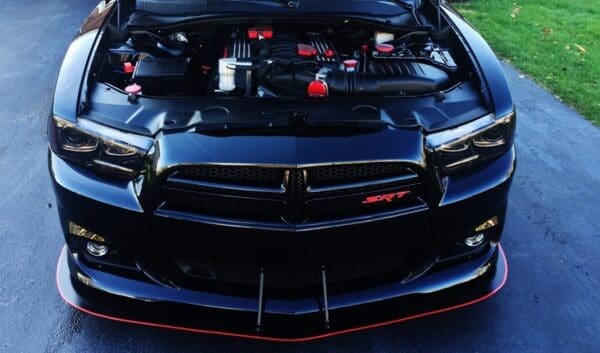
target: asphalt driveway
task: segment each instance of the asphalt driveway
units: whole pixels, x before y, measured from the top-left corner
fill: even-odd
[[[600,344],[600,184],[600,131],[542,89],[507,65],[505,70],[518,105],[519,119],[517,136],[519,165],[511,195],[508,222],[503,243],[509,260],[510,272],[507,286],[489,301],[461,310],[403,324],[306,344],[286,345],[244,341],[175,332],[121,324],[95,318],[76,312],[61,301],[54,284],[54,270],[62,242],[46,162],[45,120],[48,115],[54,81],[64,53],[78,26],[98,0],[0,0],[0,177],[0,352],[185,352],[377,352],[485,352],[571,352],[598,351]]]

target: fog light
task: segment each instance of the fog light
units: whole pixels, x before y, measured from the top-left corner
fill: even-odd
[[[475,228],[475,232],[481,232],[491,228],[497,226],[499,222],[499,220],[497,216],[494,216]]]
[[[93,256],[97,257],[101,257],[107,254],[108,252],[108,247],[104,245],[93,242],[87,242],[86,247],[87,252]]]
[[[466,245],[470,247],[477,247],[484,243],[486,236],[482,233],[480,233],[473,236],[465,238],[464,241],[465,245]]]
[[[84,238],[95,241],[100,243],[105,242],[105,238],[88,230],[84,228],[79,225],[72,222],[68,222],[69,233],[71,234],[78,237]]]
[[[492,266],[492,264],[491,263],[487,263],[487,264],[481,267],[477,270],[477,272],[476,276],[478,277],[482,276],[489,271]]]
[[[91,285],[91,279],[88,277],[79,272],[76,272],[76,276],[79,281],[84,284],[88,286]]]

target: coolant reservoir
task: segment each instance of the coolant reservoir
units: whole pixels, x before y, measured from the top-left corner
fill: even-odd
[[[221,58],[219,61],[219,88],[221,91],[230,92],[236,89],[235,81],[235,70],[237,59],[235,58]]]
[[[381,44],[390,42],[394,40],[395,39],[395,35],[393,33],[383,32],[376,31],[374,34],[374,40],[375,44]]]

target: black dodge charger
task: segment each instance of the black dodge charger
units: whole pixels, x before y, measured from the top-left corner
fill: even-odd
[[[498,60],[481,36],[442,0],[123,0],[101,2],[84,23],[66,55],[57,82],[52,114],[48,121],[49,147],[48,161],[66,244],[57,265],[57,286],[65,302],[89,314],[118,321],[195,332],[287,342],[297,342],[391,324],[463,307],[489,298],[504,285],[507,275],[506,259],[499,242],[505,220],[507,197],[515,168],[515,109]]]

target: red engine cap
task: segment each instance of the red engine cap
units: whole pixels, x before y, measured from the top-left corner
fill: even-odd
[[[324,57],[327,58],[331,58],[335,57],[335,51],[331,48],[327,48],[323,54]]]
[[[263,27],[253,27],[248,29],[247,35],[248,39],[258,39],[260,35],[261,36],[265,39],[270,39],[273,37],[274,33],[273,29],[270,27],[265,26]]]
[[[134,72],[135,70],[135,66],[130,62],[126,62],[124,63],[123,64],[123,70],[125,74],[130,74]]]
[[[248,39],[257,39],[259,35],[259,32],[257,28],[249,28],[247,34]]]
[[[327,97],[328,95],[328,89],[327,84],[323,81],[317,80],[313,80],[315,81],[310,82],[307,89],[307,96],[316,98],[319,97]]]
[[[303,57],[312,57],[318,54],[318,50],[313,47],[309,45],[299,43],[297,47],[298,51],[298,54]]]
[[[394,46],[390,44],[376,44],[375,49],[380,53],[384,53],[388,54],[393,52],[394,48]]]
[[[343,64],[346,69],[353,69],[357,67],[358,63],[358,61],[353,59],[343,60]]]
[[[142,93],[142,88],[140,85],[136,84],[133,84],[126,87],[125,90],[128,94],[137,95],[141,95]]]
[[[259,33],[266,39],[270,39],[273,37],[274,33],[273,29],[270,27],[260,27],[259,29]]]

